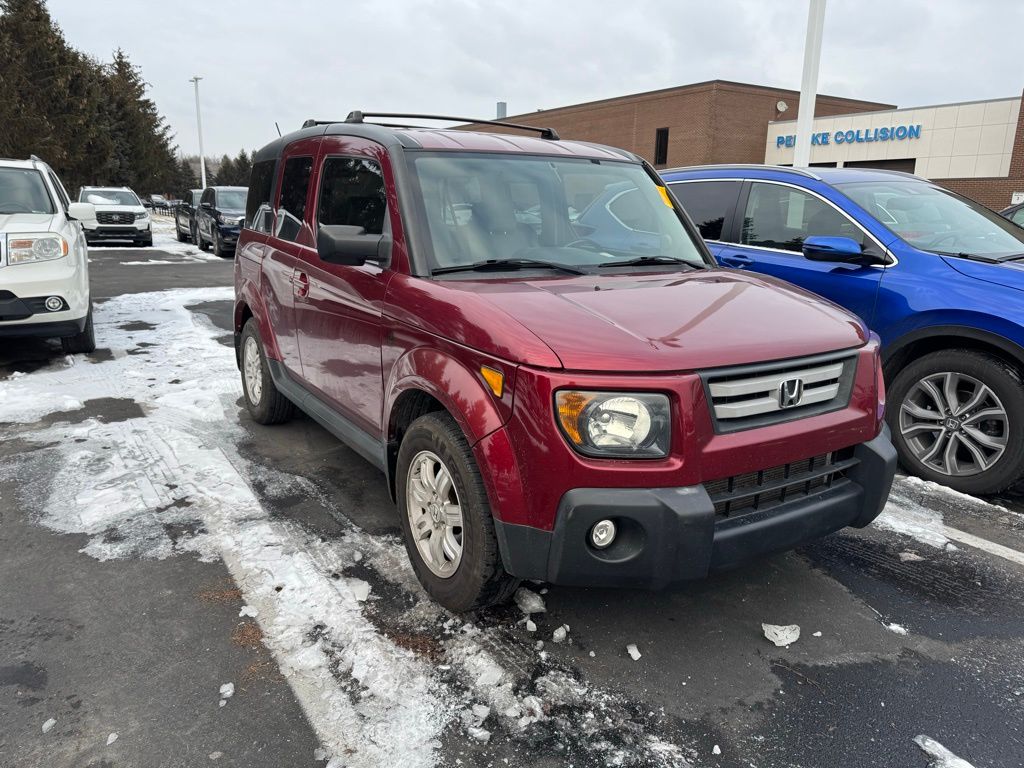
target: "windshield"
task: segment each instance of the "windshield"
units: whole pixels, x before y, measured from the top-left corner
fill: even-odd
[[[104,189],[102,190],[83,190],[80,195],[80,201],[90,203],[96,205],[117,205],[140,206],[141,204],[137,196],[129,190]]]
[[[911,181],[886,181],[882,182],[859,182],[836,185],[849,197],[910,245],[924,250],[947,255],[967,254],[998,259],[1024,255],[1024,231],[982,205],[926,183]]]
[[[27,213],[41,213],[50,214],[54,213],[53,204],[40,173],[34,169],[18,168],[0,168],[0,214]]]
[[[217,208],[225,210],[242,210],[246,209],[247,190],[218,190],[217,195]]]
[[[431,271],[446,270],[485,261],[542,261],[577,267],[594,267],[638,259],[650,259],[662,269],[674,259],[699,268],[706,265],[701,252],[674,209],[642,166],[634,163],[529,156],[464,153],[409,153],[411,170],[417,178],[431,245]]]

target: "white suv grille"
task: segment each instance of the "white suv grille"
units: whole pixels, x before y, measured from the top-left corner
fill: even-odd
[[[703,376],[716,427],[719,432],[727,432],[800,418],[844,407],[848,402],[856,366],[856,356],[848,353],[810,358],[708,371]]]

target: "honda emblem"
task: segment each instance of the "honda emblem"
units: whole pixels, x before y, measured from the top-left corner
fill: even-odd
[[[778,399],[780,408],[783,409],[791,408],[799,405],[802,399],[804,382],[799,377],[782,381],[779,387],[779,394]]]

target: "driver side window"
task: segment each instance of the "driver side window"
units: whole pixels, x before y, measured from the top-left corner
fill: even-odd
[[[865,233],[840,211],[813,195],[792,187],[775,184],[754,182],[751,186],[746,205],[740,236],[741,244],[789,251],[800,253],[805,239],[812,236],[846,237],[854,240],[863,247],[865,243]]]

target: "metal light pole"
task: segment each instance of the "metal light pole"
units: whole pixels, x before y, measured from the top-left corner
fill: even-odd
[[[809,9],[800,97],[797,123],[793,165],[797,167],[807,167],[810,163],[811,143],[823,32],[826,4],[826,0],[809,0]]]
[[[199,82],[202,78],[199,76],[195,76],[189,81],[194,84],[195,90],[196,111],[200,161],[201,179],[201,185],[204,190],[207,185],[206,177],[205,158],[203,146],[200,104],[199,95]]]

